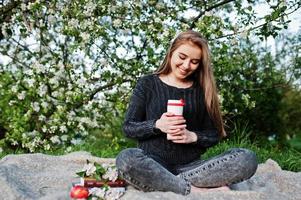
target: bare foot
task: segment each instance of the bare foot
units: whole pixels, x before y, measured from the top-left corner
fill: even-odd
[[[212,188],[209,190],[218,191],[231,191],[231,189],[227,186],[221,186],[223,187]]]
[[[191,186],[191,191],[192,193],[207,192],[223,191],[230,191],[231,189],[227,186],[218,187],[214,188],[202,188],[196,187],[192,185]]]

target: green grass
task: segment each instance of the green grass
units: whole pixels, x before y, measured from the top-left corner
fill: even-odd
[[[259,137],[255,142],[251,142],[250,137],[251,132],[247,128],[247,126],[241,127],[237,126],[231,133],[231,137],[224,140],[217,145],[213,147],[208,149],[208,150],[202,157],[203,159],[207,159],[211,157],[219,154],[231,148],[237,147],[250,149],[256,153],[257,157],[259,163],[263,163],[268,159],[272,159],[278,163],[280,167],[284,170],[294,171],[297,172],[301,171],[301,152],[291,147],[288,147],[280,149],[277,145],[264,142],[260,141]]]
[[[219,154],[231,148],[237,147],[250,149],[256,153],[259,163],[263,163],[270,158],[274,160],[279,164],[282,169],[292,171],[301,171],[301,153],[293,148],[280,149],[276,146],[271,144],[266,143],[263,145],[256,142],[252,142],[249,138],[250,133],[246,128],[242,127],[238,127],[234,129],[229,138],[224,140],[217,145],[213,147],[208,149],[206,153],[201,157],[206,159]],[[75,148],[74,147],[74,151],[81,150],[91,152],[93,155],[101,157],[116,157],[119,152],[123,149],[131,147],[136,147],[136,143],[132,140],[124,139],[124,136],[120,132],[113,136],[110,134],[105,134],[99,131],[94,133],[94,137],[98,139],[93,139],[93,137],[86,141],[86,143]]]
[[[278,149],[280,148],[276,146],[271,144],[265,144],[263,145],[256,142],[252,142],[249,138],[249,133],[246,129],[242,128],[238,128],[231,133],[231,137],[222,141],[217,145],[208,149],[206,153],[201,158],[206,159],[219,154],[231,148],[238,147],[250,149],[256,153],[259,163],[263,163],[270,158],[274,160],[279,164],[282,169],[297,172],[301,171],[301,153],[293,148]],[[123,149],[136,146],[135,142],[131,140],[125,139],[120,130],[118,132],[117,129],[114,135],[112,135],[112,132],[104,132],[98,131],[92,132],[90,137],[82,144],[76,146],[72,148],[72,151],[86,151],[91,153],[92,155],[100,157],[112,158],[117,156],[118,153]],[[59,149],[51,152],[42,152],[47,154],[56,155],[62,155],[68,153],[63,150]],[[5,151],[0,153],[0,158],[6,155]],[[23,152],[15,152],[15,154],[21,153]]]
[[[230,139],[228,139],[209,149],[202,157],[202,158],[207,159],[211,157],[219,154],[231,148],[235,147],[246,148],[251,150],[255,152],[257,156],[259,164],[265,162],[268,158],[272,159],[278,163],[280,167],[284,170],[294,171],[297,172],[301,171],[301,153],[298,151],[294,149],[290,148],[283,149],[279,149],[276,147],[269,145],[264,146],[266,147],[261,147],[253,143],[246,139],[242,141],[238,142],[234,142]]]

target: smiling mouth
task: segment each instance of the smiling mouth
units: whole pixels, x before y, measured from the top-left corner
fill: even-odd
[[[182,75],[186,75],[188,72],[180,68],[178,68],[180,72]]]

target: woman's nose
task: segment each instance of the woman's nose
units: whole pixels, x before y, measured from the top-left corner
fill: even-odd
[[[186,70],[187,69],[188,69],[190,64],[190,60],[186,59],[185,61],[184,59],[183,66]]]

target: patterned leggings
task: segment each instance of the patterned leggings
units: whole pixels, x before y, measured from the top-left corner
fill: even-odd
[[[129,148],[120,152],[116,160],[116,166],[120,175],[130,184],[136,188],[146,192],[149,191],[170,191],[181,194],[186,195],[190,193],[191,185],[198,187],[218,187],[240,182],[249,178],[256,172],[257,166],[257,161],[255,153],[247,149],[239,148],[233,148],[219,155],[207,160],[199,160],[183,165],[177,165],[169,166],[161,159],[155,156],[146,155],[143,150],[136,148]]]

